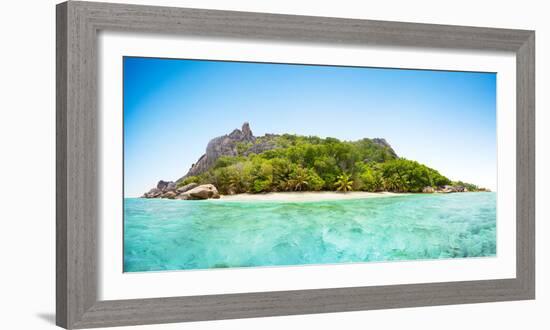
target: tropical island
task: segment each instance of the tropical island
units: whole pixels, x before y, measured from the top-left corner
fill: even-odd
[[[249,125],[246,121],[240,129],[235,129],[229,134],[214,138],[208,143],[205,154],[198,159],[184,176],[175,181],[159,181],[156,186],[144,194],[142,198],[159,198],[189,200],[216,198],[227,196],[276,193],[289,192],[299,193],[314,192],[318,193],[337,192],[341,193],[358,192],[381,195],[395,193],[446,193],[491,191],[473,184],[460,181],[452,181],[434,169],[415,161],[399,157],[388,142],[382,138],[365,138],[355,141],[344,141],[329,137],[325,138],[287,134],[267,134],[257,137],[253,135]]]

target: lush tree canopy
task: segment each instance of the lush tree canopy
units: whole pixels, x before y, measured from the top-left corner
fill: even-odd
[[[435,170],[417,162],[397,157],[391,148],[368,138],[352,142],[342,141],[332,138],[307,137],[288,134],[274,137],[271,143],[275,143],[278,147],[258,154],[253,153],[246,155],[246,151],[251,147],[250,143],[246,145],[238,146],[239,156],[219,158],[213,168],[198,176],[188,177],[178,183],[179,187],[191,182],[214,184],[222,194],[271,192],[280,191],[348,191],[352,190],[363,191],[421,192],[424,187],[439,187],[452,184],[450,180]],[[471,187],[473,191],[475,186],[460,182],[464,186]],[[260,138],[255,143],[265,142]]]

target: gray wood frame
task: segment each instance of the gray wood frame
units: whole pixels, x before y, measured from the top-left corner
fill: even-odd
[[[56,323],[64,328],[82,328],[269,316],[350,311],[389,308],[534,299],[535,292],[535,31],[423,24],[302,16],[144,6],[71,1],[57,5],[57,95],[56,225]],[[509,279],[289,291],[107,301],[97,301],[98,188],[97,33],[101,30],[152,33],[172,33],[185,35],[291,41],[300,43],[369,44],[429,47],[433,48],[513,51],[517,59],[517,278]]]

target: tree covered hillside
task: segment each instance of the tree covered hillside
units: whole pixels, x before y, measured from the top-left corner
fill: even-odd
[[[273,192],[284,191],[365,191],[420,192],[427,187],[435,188],[450,185],[451,181],[437,171],[415,161],[399,158],[384,139],[363,139],[351,142],[330,138],[309,137],[285,134],[286,135],[268,135],[248,141],[240,142],[236,145],[236,155],[219,157],[209,169],[198,175],[187,176],[177,181],[177,186],[181,187],[191,183],[215,185],[222,194]],[[262,150],[269,149],[261,152],[250,152],[250,150]],[[478,189],[473,184],[470,190]],[[261,147],[269,144],[270,148]]]

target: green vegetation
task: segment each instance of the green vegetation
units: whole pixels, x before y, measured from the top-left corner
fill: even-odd
[[[468,183],[461,181],[453,181],[452,184],[454,186],[460,186],[465,188],[469,191],[473,191],[486,190],[483,188],[481,188],[474,184]]]
[[[353,181],[349,175],[345,173],[344,173],[340,175],[339,174],[338,179],[335,183],[335,188],[336,186],[337,191],[347,192],[352,190]]]
[[[437,171],[417,162],[397,157],[390,147],[378,141],[367,139],[351,142],[343,141],[333,138],[307,137],[287,134],[272,137],[269,143],[275,144],[276,148],[257,154],[251,153],[245,156],[246,150],[252,146],[251,142],[238,145],[238,157],[220,157],[212,168],[198,176],[188,177],[178,183],[178,187],[193,182],[201,184],[210,183],[215,185],[222,194],[275,192],[280,191],[362,191],[421,192],[427,186],[435,188],[447,185],[458,184],[473,192],[478,189],[475,185],[459,182],[454,183]]]

